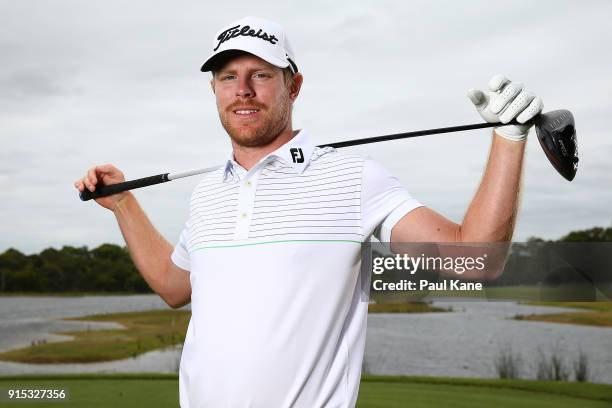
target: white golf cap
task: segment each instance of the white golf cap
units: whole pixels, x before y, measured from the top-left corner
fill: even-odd
[[[275,22],[261,18],[249,16],[231,23],[216,33],[213,41],[212,52],[201,68],[202,73],[210,71],[215,68],[215,61],[218,56],[229,51],[243,51],[254,55],[280,68],[290,68],[293,73],[297,73],[298,69],[295,60],[294,55],[284,30],[282,26]]]

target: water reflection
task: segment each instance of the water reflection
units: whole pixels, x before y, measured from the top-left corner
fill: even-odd
[[[591,381],[612,383],[612,328],[607,328],[511,320],[514,315],[561,312],[572,309],[551,308],[520,305],[513,302],[439,301],[434,305],[446,308],[453,307],[453,312],[417,314],[370,314],[368,320],[365,369],[372,374],[394,374],[469,377],[496,377],[495,359],[504,348],[510,347],[521,357],[523,378],[535,378],[535,364],[539,350],[558,350],[570,365],[581,349],[587,355],[591,372]],[[117,327],[112,323],[68,322],[57,319],[92,314],[168,309],[167,305],[156,295],[139,295],[135,296],[89,296],[77,298],[39,297],[0,297],[0,350],[28,345],[35,340],[59,341],[64,339],[48,333],[55,331]],[[130,359],[105,363],[40,365],[0,362],[0,374],[94,372],[177,372],[182,346],[175,347],[149,352]]]
[[[612,383],[612,328],[513,320],[512,317],[518,314],[539,314],[574,311],[570,309],[519,305],[513,302],[435,301],[436,306],[453,307],[453,312],[418,314],[372,314],[368,316],[368,329],[366,345],[366,370],[374,374],[391,374],[496,378],[495,361],[502,352],[510,347],[521,362],[522,378],[535,378],[539,352],[556,351],[564,360],[569,369],[582,350],[588,358],[591,381]]]

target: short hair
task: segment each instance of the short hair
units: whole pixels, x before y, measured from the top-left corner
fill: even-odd
[[[290,89],[294,84],[295,80],[295,75],[298,73],[294,74],[290,67],[282,68],[285,86]]]

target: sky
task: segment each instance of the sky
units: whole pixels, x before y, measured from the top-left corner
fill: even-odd
[[[306,129],[316,144],[407,131],[481,122],[480,118],[466,96],[468,88],[485,88],[491,76],[500,73],[520,82],[544,99],[544,110],[571,109],[576,119],[580,157],[579,173],[571,184],[561,177],[547,161],[533,132],[529,135],[515,242],[534,236],[555,240],[572,230],[612,225],[612,136],[609,125],[612,84],[612,31],[609,27],[612,3],[608,1],[310,1],[259,2],[143,1],[24,0],[0,2],[0,192],[0,252],[12,247],[28,254],[63,245],[94,247],[106,242],[124,244],[113,214],[92,202],[80,202],[72,183],[95,164],[114,163],[130,179],[221,164],[230,152],[229,138],[220,124],[208,75],[198,70],[211,50],[213,35],[228,23],[248,15],[274,19],[285,27],[305,81],[294,109],[293,128]],[[480,180],[490,147],[490,130],[479,130],[346,148],[376,159],[391,171],[419,201],[456,222],[461,222]],[[189,196],[198,181],[198,176],[134,191],[137,198],[158,230],[172,243],[176,242],[187,217]]]

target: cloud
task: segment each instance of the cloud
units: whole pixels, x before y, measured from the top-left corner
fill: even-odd
[[[306,128],[317,143],[480,121],[464,94],[469,87],[484,87],[491,75],[500,72],[522,81],[544,98],[546,109],[569,108],[576,116],[581,156],[580,170],[575,181],[567,184],[550,166],[532,134],[528,143],[522,208],[515,238],[524,239],[531,235],[554,239],[573,229],[609,223],[610,181],[609,95],[612,54],[604,52],[612,39],[607,20],[612,8],[609,2],[462,2],[320,2],[267,5],[239,1],[216,8],[198,1],[162,2],[91,2],[56,0],[0,3],[2,65],[0,69],[0,186],[4,198],[0,203],[0,250],[12,246],[28,252],[66,244],[94,246],[106,241],[123,243],[112,216],[92,204],[79,202],[71,183],[93,164],[110,162],[118,165],[129,178],[214,165],[225,159],[231,146],[219,122],[207,75],[198,71],[209,50],[212,35],[225,23],[249,14],[278,19],[287,29],[306,81],[295,109],[294,125]],[[477,187],[488,152],[490,131],[474,131],[352,148],[376,158],[398,176],[416,198],[456,221],[460,221]],[[138,191],[137,196],[161,233],[174,243],[185,220],[189,193],[197,181],[196,177]]]

